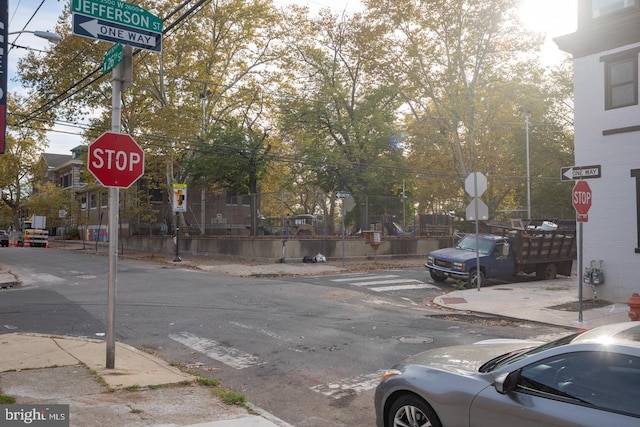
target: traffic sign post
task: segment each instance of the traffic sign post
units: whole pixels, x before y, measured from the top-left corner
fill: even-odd
[[[601,178],[601,165],[592,165],[588,166],[577,166],[561,167],[561,181],[570,181],[586,179]]]
[[[99,40],[125,44],[145,50],[161,52],[161,36],[151,32],[140,30],[135,30],[128,27],[82,15],[73,14],[73,34],[80,36]]]
[[[137,5],[128,3],[122,1],[104,0],[74,0],[72,3],[72,14],[79,14],[119,24],[125,25],[129,27],[161,34],[163,25],[162,20],[141,7]]]
[[[88,151],[87,168],[104,187],[128,188],[138,179],[144,174],[144,152],[130,135],[108,132],[106,132],[90,144]]]
[[[118,43],[119,44],[115,44],[108,50],[103,59],[102,66],[102,70],[103,74],[105,74],[112,70],[117,65],[122,62],[124,56],[123,45]]]
[[[122,56],[106,56],[103,65],[103,70],[112,69],[112,133],[107,132],[89,146],[88,169],[105,186],[110,187],[109,200],[109,279],[107,309],[106,358],[106,369],[115,369],[115,315],[117,279],[119,204],[119,188],[129,188],[144,172],[144,153],[129,135],[120,134],[121,119],[120,114],[121,109],[120,100],[122,91],[128,89],[132,79],[132,47],[159,52],[162,50],[162,20],[139,6],[121,1],[107,0],[72,0],[72,8],[73,34],[98,40],[110,41],[124,45]]]
[[[582,288],[583,284],[583,247],[584,243],[583,224],[588,221],[588,213],[592,205],[592,192],[588,183],[581,180],[582,181],[577,181],[572,192],[572,204],[576,212],[576,220],[579,224],[578,231],[578,271],[579,293],[579,322],[583,322],[583,309],[582,305],[583,301],[583,292]]]
[[[572,192],[572,204],[576,212],[576,218],[577,222],[588,222],[588,212],[592,204],[592,193],[589,184],[585,181],[577,181]]]
[[[475,220],[476,252],[476,270],[480,272],[479,239],[479,217],[486,221],[488,218],[488,206],[479,198],[487,189],[487,179],[485,175],[480,172],[472,172],[465,178],[465,190],[473,199],[466,209],[466,220]],[[477,274],[477,289],[479,292],[482,285],[480,274]]]

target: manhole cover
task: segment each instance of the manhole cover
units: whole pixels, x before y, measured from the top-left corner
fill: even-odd
[[[425,344],[432,343],[433,339],[429,337],[401,337],[398,339],[401,343],[412,344]]]

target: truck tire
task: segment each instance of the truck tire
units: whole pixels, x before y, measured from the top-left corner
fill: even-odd
[[[430,269],[429,271],[430,275],[434,282],[436,282],[440,283],[445,282],[447,278],[445,274],[439,271]]]
[[[541,264],[537,267],[536,272],[536,278],[539,280],[551,280],[556,278],[557,274],[557,268],[555,264],[551,263],[549,264]]]
[[[477,269],[473,269],[470,273],[469,277],[468,278],[467,287],[468,289],[472,289],[477,288],[477,286],[478,276],[479,276],[481,284],[481,286],[485,284],[485,276],[483,272],[481,270],[478,275],[477,273]]]

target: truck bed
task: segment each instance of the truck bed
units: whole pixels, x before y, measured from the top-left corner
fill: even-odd
[[[502,225],[491,224],[491,233],[501,235],[508,237],[511,247],[515,254],[516,262],[521,265],[568,261],[577,259],[577,237],[575,227],[564,227],[560,230],[520,229]]]
[[[577,255],[577,249],[576,234],[572,233],[553,231],[536,231],[518,231],[509,235],[509,239],[511,243],[516,257],[517,263],[522,264],[530,264],[563,261],[576,259]]]

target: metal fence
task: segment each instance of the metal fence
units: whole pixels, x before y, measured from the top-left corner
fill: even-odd
[[[338,198],[319,192],[290,192],[285,190],[240,196],[229,194],[221,195],[207,194],[203,195],[196,189],[189,189],[187,201],[187,211],[176,216],[169,202],[154,202],[155,222],[146,222],[135,216],[121,215],[127,222],[132,234],[153,235],[173,234],[178,219],[181,233],[196,236],[279,236],[283,237],[304,236],[338,236],[355,234],[365,230],[380,231],[383,236],[428,236],[433,237],[450,236],[454,229],[464,229],[469,222],[449,212],[419,213],[420,207],[409,199],[398,197],[367,195],[360,197],[357,203],[352,197]],[[537,218],[554,219],[573,219],[575,214],[563,207],[546,206],[533,207],[533,211]],[[522,218],[522,211],[493,212],[491,220],[502,221],[512,218]],[[251,234],[252,229],[258,230]]]

